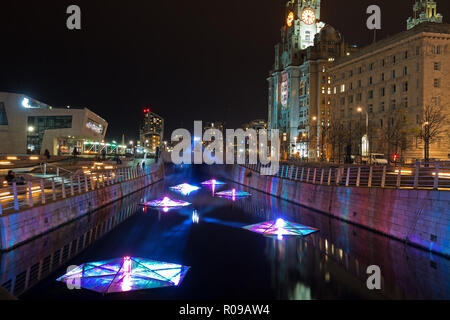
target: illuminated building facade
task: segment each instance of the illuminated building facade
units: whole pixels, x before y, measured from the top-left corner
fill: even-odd
[[[149,149],[154,152],[159,148],[161,151],[161,144],[163,140],[164,134],[164,119],[158,115],[150,111],[150,109],[144,109],[144,117],[143,124],[141,128],[140,133],[141,145]]]
[[[0,152],[10,154],[42,154],[47,150],[53,155],[71,155],[75,147],[79,153],[83,149],[85,141],[102,141],[105,136],[108,124],[104,119],[88,109],[62,108],[54,108],[46,104],[21,94],[0,92]]]
[[[336,58],[350,53],[353,49],[346,45],[340,33],[330,26],[320,22],[320,0],[296,0],[287,2],[286,9],[286,21],[281,31],[281,42],[275,46],[275,63],[268,79],[269,86],[268,117],[268,129],[280,129],[280,145],[282,157],[293,157],[318,159],[325,150],[319,147],[321,143],[321,126],[327,126],[330,119],[330,85],[327,69]]]
[[[367,135],[369,153],[380,153],[392,159],[395,154],[408,163],[424,159],[424,144],[416,134],[424,124],[422,115],[426,106],[436,106],[442,109],[443,113],[450,117],[450,78],[448,77],[450,68],[450,24],[423,22],[413,28],[372,44],[349,56],[338,60],[330,70],[334,94],[332,102],[336,119],[346,131],[352,133],[349,141],[353,155],[361,154],[365,135]],[[447,121],[443,133],[430,146],[430,155],[432,159],[448,160],[450,156],[450,132]],[[417,1],[414,11],[420,5],[435,1]],[[400,132],[397,125],[401,121],[405,121],[404,128]]]

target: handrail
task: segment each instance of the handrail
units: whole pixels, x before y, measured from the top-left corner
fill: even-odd
[[[41,162],[39,166],[42,170],[42,167],[44,167],[43,171],[44,173],[44,175],[46,175],[47,167],[52,167],[57,169],[57,174],[55,175],[59,176],[59,171],[61,170],[67,172],[67,173],[72,174],[73,172],[62,167],[56,166],[57,165],[50,164],[46,162]]]
[[[314,166],[309,164],[299,165],[280,165],[277,174],[271,176],[279,178],[315,184],[354,187],[369,187],[407,189],[447,190],[450,191],[450,162],[431,162],[429,163],[421,163],[392,166],[384,165],[362,165],[358,166],[352,165],[342,166],[344,165]],[[246,164],[243,166],[258,173],[268,174],[267,166],[260,164]]]
[[[144,171],[140,165],[133,167],[124,167],[111,170],[104,170],[92,172],[89,174],[73,174],[69,176],[60,176],[47,179],[43,178],[26,181],[22,184],[18,184],[17,182],[13,182],[11,186],[0,188],[0,214],[11,211],[15,212],[29,208],[39,204],[44,204],[49,201],[53,201],[70,197],[102,188],[119,183],[136,179],[136,178],[148,175],[152,173],[151,167],[147,166]]]

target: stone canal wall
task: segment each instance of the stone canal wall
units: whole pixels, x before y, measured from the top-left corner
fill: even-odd
[[[10,214],[5,214],[0,216],[0,250],[8,250],[83,216],[90,212],[94,211],[163,179],[164,177],[164,164],[151,166],[151,174],[140,176],[135,179],[119,183],[94,190],[82,194]]]
[[[337,218],[375,231],[394,238],[442,255],[450,256],[450,191],[367,188],[315,185],[267,176],[261,176],[257,173],[241,166],[235,166],[210,166],[208,170],[216,176],[220,174],[225,178],[246,186],[333,216]]]

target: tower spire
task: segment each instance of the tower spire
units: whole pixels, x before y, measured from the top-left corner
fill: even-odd
[[[407,30],[411,29],[417,25],[425,22],[442,23],[443,21],[443,16],[437,12],[437,2],[433,0],[416,0],[413,6],[413,17],[408,18],[407,23]]]

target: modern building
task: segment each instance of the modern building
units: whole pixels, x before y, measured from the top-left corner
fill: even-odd
[[[47,150],[53,155],[72,154],[75,147],[79,153],[83,148],[85,141],[102,141],[105,136],[108,124],[104,119],[88,109],[60,108],[55,108],[22,94],[0,92],[0,153],[7,154],[42,154]]]
[[[320,0],[294,0],[287,3],[285,14],[287,19],[281,31],[281,42],[275,46],[275,63],[268,79],[269,87],[269,103],[268,129],[279,129],[281,136],[281,141],[280,145],[282,157],[295,157],[318,159],[326,150],[319,145],[324,145],[321,139],[320,127],[325,127],[329,125],[331,108],[330,101],[331,90],[328,68],[336,58],[350,54],[356,50],[345,43],[341,34],[331,26],[319,21],[320,17]]]
[[[384,39],[361,49],[354,54],[337,59],[329,70],[333,89],[332,106],[336,121],[342,126],[342,130],[348,133],[344,147],[354,155],[363,155],[367,153],[383,153],[387,158],[397,154],[405,161],[416,161],[424,158],[424,144],[417,136],[417,132],[427,124],[423,117],[425,108],[431,106],[442,109],[442,113],[450,117],[450,25],[442,23],[442,16],[436,13],[436,1],[416,1],[414,8],[414,17],[408,19],[406,31]],[[450,154],[450,132],[447,122],[444,126],[442,135],[431,144],[430,157],[448,161]],[[343,150],[337,150],[341,154]]]
[[[154,152],[161,149],[161,145],[164,137],[164,119],[160,116],[155,113],[151,112],[150,109],[144,109],[144,117],[143,124],[140,131],[140,135],[141,145],[150,150]]]

